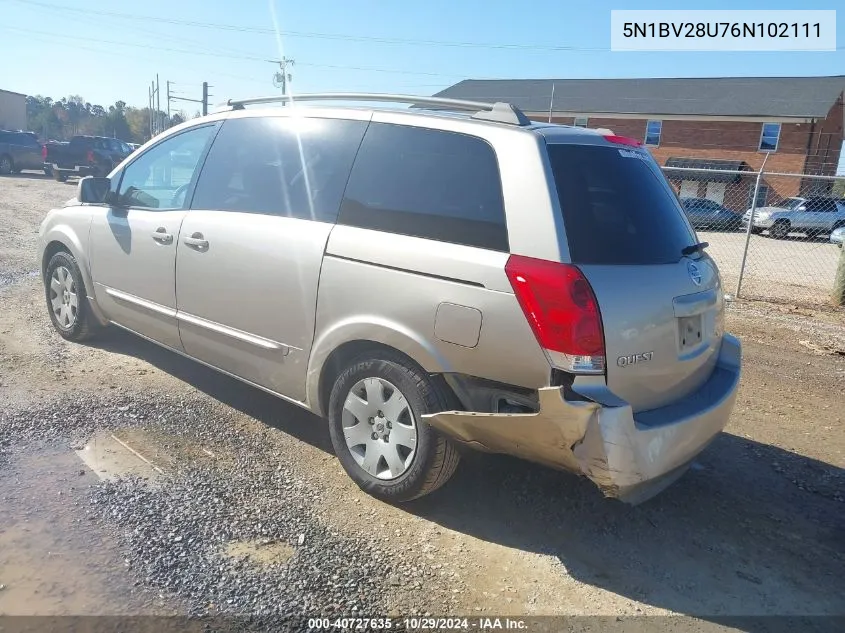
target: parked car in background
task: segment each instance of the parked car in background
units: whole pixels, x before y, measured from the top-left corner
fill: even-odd
[[[772,238],[783,239],[791,232],[802,233],[809,237],[824,235],[829,236],[835,230],[845,225],[845,200],[828,197],[817,196],[804,199],[794,199],[785,207],[764,207],[755,211],[752,232],[757,233],[767,231]],[[751,214],[749,210],[743,217],[743,227],[747,228]]]
[[[78,135],[73,137],[68,144],[47,143],[44,147],[43,154],[43,163],[45,170],[49,170],[55,179],[62,182],[72,175],[81,176],[91,175],[98,176],[105,176],[118,164],[134,150],[126,143],[116,138]]]
[[[410,96],[408,101],[470,112],[313,107],[245,109],[249,102],[230,102],[229,109],[173,127],[121,164],[110,177],[80,179],[77,202],[50,211],[40,227],[41,268],[48,314],[61,337],[79,342],[110,322],[328,418],[331,439],[341,465],[363,490],[398,503],[423,496],[447,482],[459,462],[459,446],[510,454],[588,476],[608,495],[636,503],[653,496],[681,475],[727,423],[737,394],[741,362],[741,343],[724,331],[724,296],[716,264],[697,239],[659,165],[639,141],[583,128],[535,123],[508,103],[486,104]],[[396,95],[354,95],[353,101],[397,101]],[[330,95],[296,95],[301,102]]]
[[[845,242],[845,227],[841,227],[831,232],[830,242],[838,245],[841,249],[843,246],[843,242]]]
[[[706,229],[715,230],[736,231],[741,225],[741,216],[712,200],[704,198],[682,197],[680,200],[686,214],[694,228],[702,230]]]
[[[42,145],[38,140],[37,136],[34,132],[0,130],[0,175],[6,175],[19,172],[23,170],[43,170],[42,151]]]

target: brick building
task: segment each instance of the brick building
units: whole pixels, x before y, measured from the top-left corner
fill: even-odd
[[[842,147],[845,122],[843,103],[845,76],[826,77],[769,77],[701,78],[519,80],[465,80],[439,93],[435,96],[483,101],[507,101],[519,107],[532,119],[593,128],[608,128],[617,134],[638,139],[651,151],[681,195],[709,198],[740,211],[750,206],[755,178],[706,172],[716,169],[758,171],[767,153],[766,171],[818,175],[835,175]],[[761,185],[758,201],[772,203],[789,196],[827,193],[832,182],[797,178],[773,178]],[[699,170],[694,172],[670,169],[675,167]]]

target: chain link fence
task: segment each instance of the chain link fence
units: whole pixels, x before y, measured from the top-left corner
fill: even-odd
[[[664,167],[664,172],[676,191],[686,212],[700,239],[709,243],[708,252],[718,263],[726,291],[737,297],[812,306],[830,305],[841,306],[845,292],[845,255],[841,246],[845,233],[845,201],[836,177],[764,171],[710,169],[679,167]]]

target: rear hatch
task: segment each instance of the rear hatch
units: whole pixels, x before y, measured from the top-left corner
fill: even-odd
[[[698,241],[671,187],[648,152],[640,147],[620,144],[596,137],[595,144],[556,143],[554,137],[546,139],[572,262],[581,270],[595,292],[601,316],[605,340],[607,386],[618,396],[630,403],[636,412],[667,405],[696,390],[707,380],[716,362],[723,332],[723,299],[718,271],[709,256],[694,247]]]

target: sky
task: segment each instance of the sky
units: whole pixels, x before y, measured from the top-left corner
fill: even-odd
[[[150,82],[159,76],[163,109],[168,79],[174,96],[200,99],[202,81],[209,81],[212,105],[233,98],[277,93],[272,80],[278,66],[267,60],[293,58],[291,92],[354,91],[430,94],[466,78],[566,78],[845,75],[845,10],[837,18],[837,52],[680,52],[610,52],[610,12],[612,8],[677,9],[677,2],[567,2],[563,0],[534,0],[529,4],[491,0],[359,0],[353,3],[330,0],[133,0],[106,3],[99,0],[0,0],[0,88],[56,98],[75,94],[104,107],[120,99],[133,106],[146,106]],[[776,0],[731,2],[709,0],[696,9],[837,9],[842,1],[802,2]],[[194,113],[197,104],[173,102],[173,109]]]

